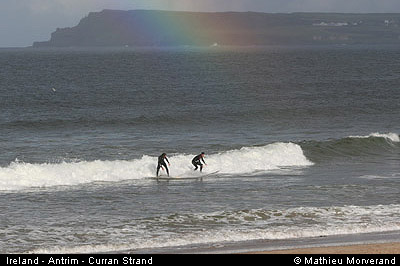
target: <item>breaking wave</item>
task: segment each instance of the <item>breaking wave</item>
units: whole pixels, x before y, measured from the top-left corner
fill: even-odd
[[[94,182],[112,182],[135,179],[143,179],[155,176],[155,172],[157,160],[155,156],[144,155],[142,158],[128,161],[121,160],[109,161],[89,161],[35,164],[20,162],[12,162],[9,166],[0,168],[0,190],[17,190],[36,187],[73,186]],[[205,158],[207,165],[203,172],[206,173],[217,171],[221,174],[227,175],[250,174],[261,171],[267,171],[280,169],[282,167],[289,167],[308,166],[313,164],[304,156],[302,148],[298,145],[293,143],[283,143],[279,142],[264,146],[256,147],[246,147],[236,150],[231,150],[215,154],[211,154]],[[192,154],[177,154],[169,157],[171,175],[176,176],[194,176],[199,175],[199,172],[194,172],[191,163],[191,159],[195,156]]]
[[[325,160],[331,160],[335,158],[346,158],[350,156],[363,156],[389,154],[397,155],[400,147],[399,135],[395,133],[373,133],[365,136],[350,136],[345,138],[322,141],[304,141],[299,143],[285,142],[278,142],[262,146],[245,147],[211,154],[206,156],[207,165],[204,170],[205,174],[218,171],[220,175],[250,175],[272,171],[278,171],[284,169],[310,166]],[[43,188],[59,186],[73,186],[95,182],[116,182],[126,180],[139,180],[155,176],[157,156],[143,155],[140,159],[105,161],[100,160],[90,161],[51,163],[36,164],[16,161],[5,167],[0,167],[0,190],[9,191],[31,188]],[[194,172],[191,163],[194,154],[176,154],[169,156],[170,164],[170,175],[175,176],[196,177],[200,172]]]

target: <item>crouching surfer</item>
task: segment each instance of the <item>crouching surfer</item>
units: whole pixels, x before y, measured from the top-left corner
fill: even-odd
[[[207,165],[204,160],[205,153],[203,151],[202,153],[196,156],[192,159],[192,163],[195,167],[194,171],[195,170],[196,171],[200,165],[200,172],[202,172],[203,166],[202,162],[205,164],[203,165]]]

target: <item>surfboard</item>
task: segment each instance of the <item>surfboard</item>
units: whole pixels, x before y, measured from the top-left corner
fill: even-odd
[[[220,171],[216,171],[214,172],[205,174],[198,176],[165,176],[153,177],[151,178],[160,181],[180,180],[200,180],[204,178],[205,177],[209,177],[218,173]]]
[[[213,171],[215,172],[208,173],[201,176],[200,177],[200,178],[212,176],[217,174],[218,173],[220,172],[218,171]]]

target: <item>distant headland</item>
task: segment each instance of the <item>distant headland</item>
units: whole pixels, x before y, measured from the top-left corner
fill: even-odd
[[[60,28],[53,32],[49,41],[37,42],[33,43],[33,47],[53,47],[128,46],[133,47],[196,46],[249,46],[282,45],[335,44],[400,44],[400,14],[387,14],[383,13],[365,14],[331,13],[300,13],[278,14],[250,12],[222,12],[216,13],[165,11],[137,10],[128,11],[110,10],[104,10],[100,12],[93,12],[81,20],[77,26],[69,28]]]

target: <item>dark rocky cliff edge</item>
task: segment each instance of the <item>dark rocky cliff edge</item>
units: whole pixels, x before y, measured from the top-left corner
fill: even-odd
[[[61,28],[52,33],[49,41],[35,42],[32,47],[46,47],[131,46],[135,47],[148,46],[181,46],[185,45],[204,46],[216,45],[239,46],[282,45],[333,44],[400,44],[400,14],[359,14],[325,13],[301,13],[277,14],[250,12],[234,12],[212,13],[160,11],[131,10],[133,11],[104,10],[100,12],[93,12],[81,20],[77,26],[70,28]]]

